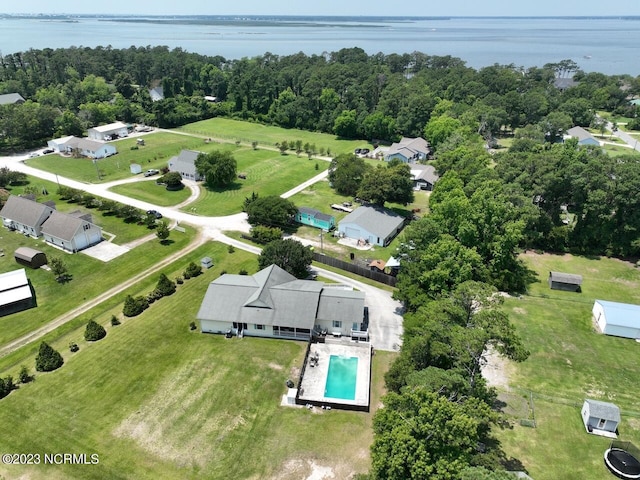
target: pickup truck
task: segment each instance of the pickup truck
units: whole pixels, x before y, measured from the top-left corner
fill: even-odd
[[[147,177],[155,175],[160,173],[158,169],[148,169],[144,174],[145,177]]]

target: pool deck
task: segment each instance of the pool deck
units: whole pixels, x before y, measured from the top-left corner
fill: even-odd
[[[325,343],[312,343],[309,353],[310,358],[317,353],[319,358],[318,365],[313,367],[307,363],[298,393],[299,403],[311,403],[317,405],[326,405],[334,407],[368,411],[369,405],[371,358],[371,351],[370,344],[365,342],[358,343],[341,341],[334,342],[329,340]],[[355,396],[355,400],[325,397],[325,389],[331,355],[359,358],[358,359]]]

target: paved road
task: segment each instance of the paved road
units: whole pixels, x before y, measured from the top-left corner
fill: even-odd
[[[134,177],[123,180],[98,184],[84,183],[39,170],[28,165],[28,159],[26,155],[13,157],[0,157],[0,166],[6,166],[13,170],[88,192],[92,194],[130,205],[145,211],[151,209],[156,210],[169,219],[182,223],[193,225],[200,229],[202,238],[218,241],[258,255],[262,249],[225,236],[224,231],[239,231],[248,233],[250,229],[245,213],[219,217],[204,217],[183,212],[177,209],[183,207],[188,201],[173,207],[161,207],[109,191],[109,188],[119,184],[141,181],[141,177]],[[402,327],[401,304],[392,299],[389,292],[336,273],[320,268],[316,268],[319,275],[365,292],[367,305],[370,313],[370,322],[369,326],[372,344],[377,350],[397,351],[401,343]],[[329,172],[325,171],[281,196],[286,198],[325,178]],[[42,328],[41,336],[55,328],[62,323],[81,313],[74,311],[55,320]],[[185,182],[192,190],[191,200],[197,198],[197,186]],[[109,292],[105,292],[106,297],[95,299],[83,305],[95,305],[96,301],[104,301]],[[4,353],[5,346],[0,351],[0,356]],[[30,342],[40,337],[32,337]],[[152,176],[144,180],[153,180]],[[156,271],[155,267],[149,273]],[[123,284],[122,289],[128,286]]]

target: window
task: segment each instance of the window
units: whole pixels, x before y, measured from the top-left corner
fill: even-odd
[[[90,224],[83,224],[83,229],[85,230],[89,230],[91,228]]]
[[[359,331],[360,330],[359,326],[360,326],[358,322],[353,322],[352,325],[352,330],[357,331]]]
[[[333,320],[333,328],[342,328],[342,321]]]
[[[264,325],[260,324],[256,324],[255,327],[256,330],[264,330]]]

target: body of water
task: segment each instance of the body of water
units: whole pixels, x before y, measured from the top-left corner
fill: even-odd
[[[306,17],[286,18],[177,17],[173,18],[151,17],[18,17],[0,16],[0,50],[4,54],[27,50],[76,46],[127,48],[131,46],[166,45],[171,48],[180,47],[187,51],[210,55],[220,55],[228,59],[257,56],[267,52],[284,55],[302,52],[309,55],[335,51],[343,48],[360,47],[368,53],[408,53],[419,51],[429,55],[449,55],[463,59],[468,66],[476,68],[494,64],[512,64],[526,68],[571,59],[587,72],[597,71],[607,74],[640,75],[640,57],[637,52],[640,41],[640,17],[611,18],[607,17],[581,18],[379,18],[371,17],[341,18]]]

